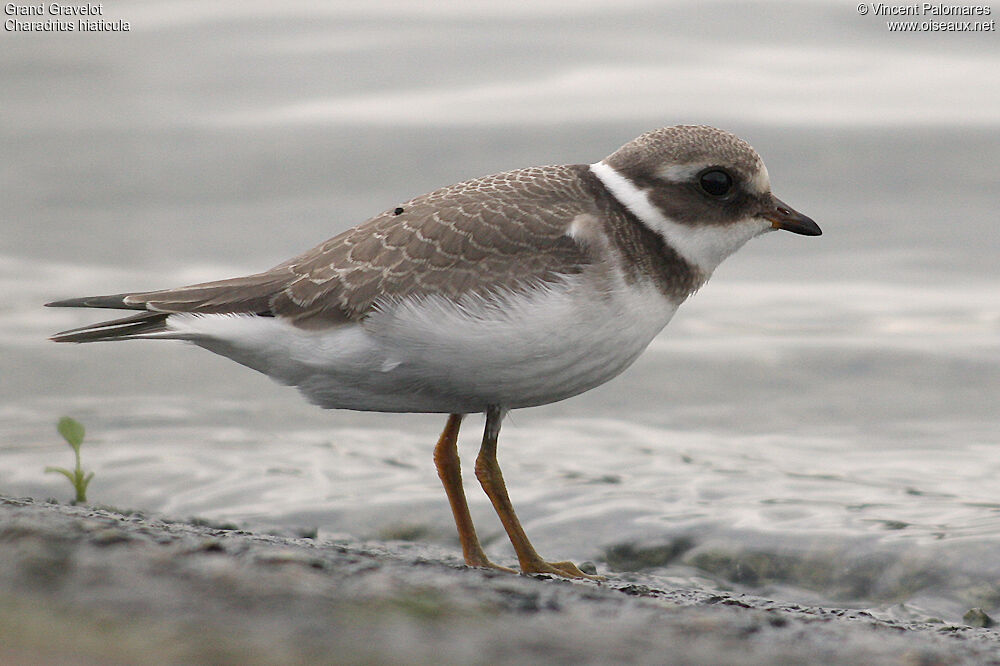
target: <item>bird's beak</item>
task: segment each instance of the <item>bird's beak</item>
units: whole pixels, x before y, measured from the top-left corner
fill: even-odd
[[[773,229],[786,230],[798,234],[810,236],[818,236],[822,234],[820,227],[810,218],[796,211],[786,204],[772,195],[771,206],[761,215],[770,221]]]

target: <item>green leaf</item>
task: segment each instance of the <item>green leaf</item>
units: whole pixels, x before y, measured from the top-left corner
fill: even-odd
[[[83,441],[85,433],[85,429],[83,425],[74,419],[67,417],[62,417],[59,421],[57,427],[58,431],[67,442],[74,450],[78,450]]]
[[[69,481],[75,485],[75,477],[74,473],[64,468],[58,467],[52,467],[50,466],[45,468],[45,473],[59,473],[65,476]]]

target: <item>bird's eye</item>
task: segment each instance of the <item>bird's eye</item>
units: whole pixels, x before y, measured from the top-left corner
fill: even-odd
[[[731,190],[733,183],[731,176],[727,173],[719,169],[712,169],[701,174],[699,180],[699,184],[702,190],[708,194],[715,197],[720,197],[726,195]]]

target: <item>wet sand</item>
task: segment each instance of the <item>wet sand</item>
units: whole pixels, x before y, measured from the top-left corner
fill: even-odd
[[[590,663],[742,664],[1000,664],[1000,631],[991,628],[882,621],[862,611],[800,606],[753,597],[671,588],[666,582],[638,574],[611,574],[603,584],[522,576],[465,568],[454,553],[434,546],[272,535],[216,525],[0,496],[0,662],[7,664],[188,663],[241,664],[367,663],[449,664]]]

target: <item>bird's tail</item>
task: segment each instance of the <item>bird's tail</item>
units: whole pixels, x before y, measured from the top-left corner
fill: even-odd
[[[57,342],[88,342],[146,338],[170,338],[179,336],[171,335],[166,323],[169,315],[176,313],[205,314],[243,314],[270,315],[270,300],[287,285],[291,271],[279,267],[269,272],[165,290],[67,299],[45,304],[50,307],[104,308],[142,311],[130,316],[57,333],[51,339]]]
[[[141,313],[122,318],[97,323],[57,333],[49,338],[56,342],[74,342],[78,343],[148,338],[167,332],[166,320],[170,313],[142,311]],[[48,304],[54,306],[61,306],[61,302]],[[94,307],[112,307],[110,306],[90,306]]]

